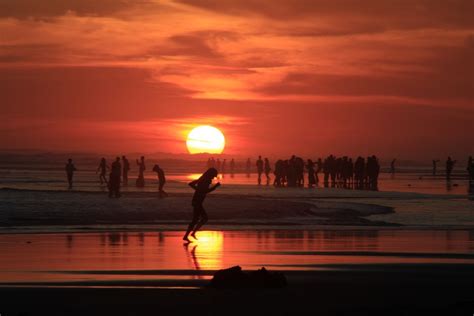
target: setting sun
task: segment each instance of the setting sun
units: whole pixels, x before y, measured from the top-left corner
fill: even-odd
[[[219,154],[223,152],[225,145],[225,138],[222,132],[218,129],[212,126],[204,125],[195,128],[189,133],[186,142],[189,153],[193,154],[202,153]]]

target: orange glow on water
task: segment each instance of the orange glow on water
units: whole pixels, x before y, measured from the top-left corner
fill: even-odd
[[[468,231],[369,231],[260,231],[256,232],[242,231],[205,231],[198,233],[199,241],[183,246],[182,232],[139,233],[129,232],[58,234],[0,235],[0,278],[3,282],[70,281],[145,280],[181,279],[209,278],[211,273],[205,272],[239,265],[246,269],[256,269],[263,266],[276,270],[311,270],[330,269],[331,265],[348,264],[448,263],[473,263],[474,241]]]

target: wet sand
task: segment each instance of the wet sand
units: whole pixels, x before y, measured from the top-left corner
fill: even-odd
[[[0,291],[2,315],[139,315],[151,313],[213,315],[269,314],[274,315],[286,315],[312,313],[323,315],[383,315],[452,315],[472,312],[474,287],[471,282],[474,276],[474,236],[472,231],[360,230],[286,231],[207,231],[200,233],[198,242],[185,246],[180,239],[182,232],[166,231],[151,233],[112,232],[108,233],[48,234],[0,234]],[[237,265],[253,270],[262,266],[282,272],[287,276],[289,287],[279,290],[215,290],[205,287],[215,270]]]

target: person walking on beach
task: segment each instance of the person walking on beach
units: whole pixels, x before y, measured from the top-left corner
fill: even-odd
[[[456,162],[456,160],[452,160],[449,156],[446,162],[446,180],[450,181],[449,180],[451,179],[451,175],[454,165]]]
[[[96,173],[100,171],[99,179],[101,185],[105,183],[106,184],[107,184],[106,173],[109,168],[107,165],[106,160],[105,158],[102,158],[100,162],[97,170]]]
[[[153,168],[153,171],[157,173],[158,178],[159,192],[159,198],[167,197],[168,195],[163,189],[164,186],[166,182],[164,171],[159,165],[155,164]]]
[[[265,158],[264,161],[264,170],[266,178],[266,185],[269,186],[270,182],[270,176],[271,168],[270,163],[268,158]]]
[[[308,172],[308,188],[312,188],[314,187],[316,183],[315,170],[315,166],[314,162],[310,159],[309,160],[308,158],[306,167]]]
[[[111,171],[109,177],[109,198],[115,197],[116,198],[120,198],[121,194],[120,193],[120,186],[121,178],[120,180],[122,169],[121,171],[122,167],[120,161],[120,157],[117,157],[115,161],[112,163],[111,167]]]
[[[193,211],[193,217],[183,238],[184,241],[189,242],[189,235],[195,239],[197,239],[196,234],[199,229],[207,222],[208,218],[207,214],[203,206],[203,203],[208,193],[212,192],[220,186],[220,182],[210,188],[212,181],[219,174],[215,168],[210,168],[197,180],[192,181],[188,185],[195,190],[192,201]]]
[[[146,168],[145,165],[145,157],[143,156],[142,155],[139,161],[137,158],[136,162],[139,167],[139,173],[138,177],[136,181],[136,186],[139,187],[145,187],[144,172]]]
[[[260,155],[256,163],[258,176],[258,185],[261,185],[261,177],[264,170],[264,163],[261,157]]]
[[[73,163],[71,157],[70,159],[69,157],[68,162],[65,167],[65,169],[67,176],[67,180],[69,185],[69,189],[72,189],[73,183],[73,176],[75,171],[77,171],[74,164]]]
[[[393,159],[391,162],[390,168],[390,172],[393,176],[395,173],[395,167],[396,159]]]
[[[126,156],[122,156],[122,165],[123,163],[122,175],[123,185],[128,185],[128,173],[130,169],[130,165],[128,159],[127,160]]]

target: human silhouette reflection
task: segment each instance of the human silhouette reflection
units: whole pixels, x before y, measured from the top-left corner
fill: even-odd
[[[191,263],[196,271],[201,271],[201,267],[199,263],[198,259],[196,255],[196,250],[198,246],[198,244],[185,243],[183,246],[186,252],[187,257],[190,262],[191,260]],[[198,273],[196,276],[196,278],[201,279],[204,277]]]

